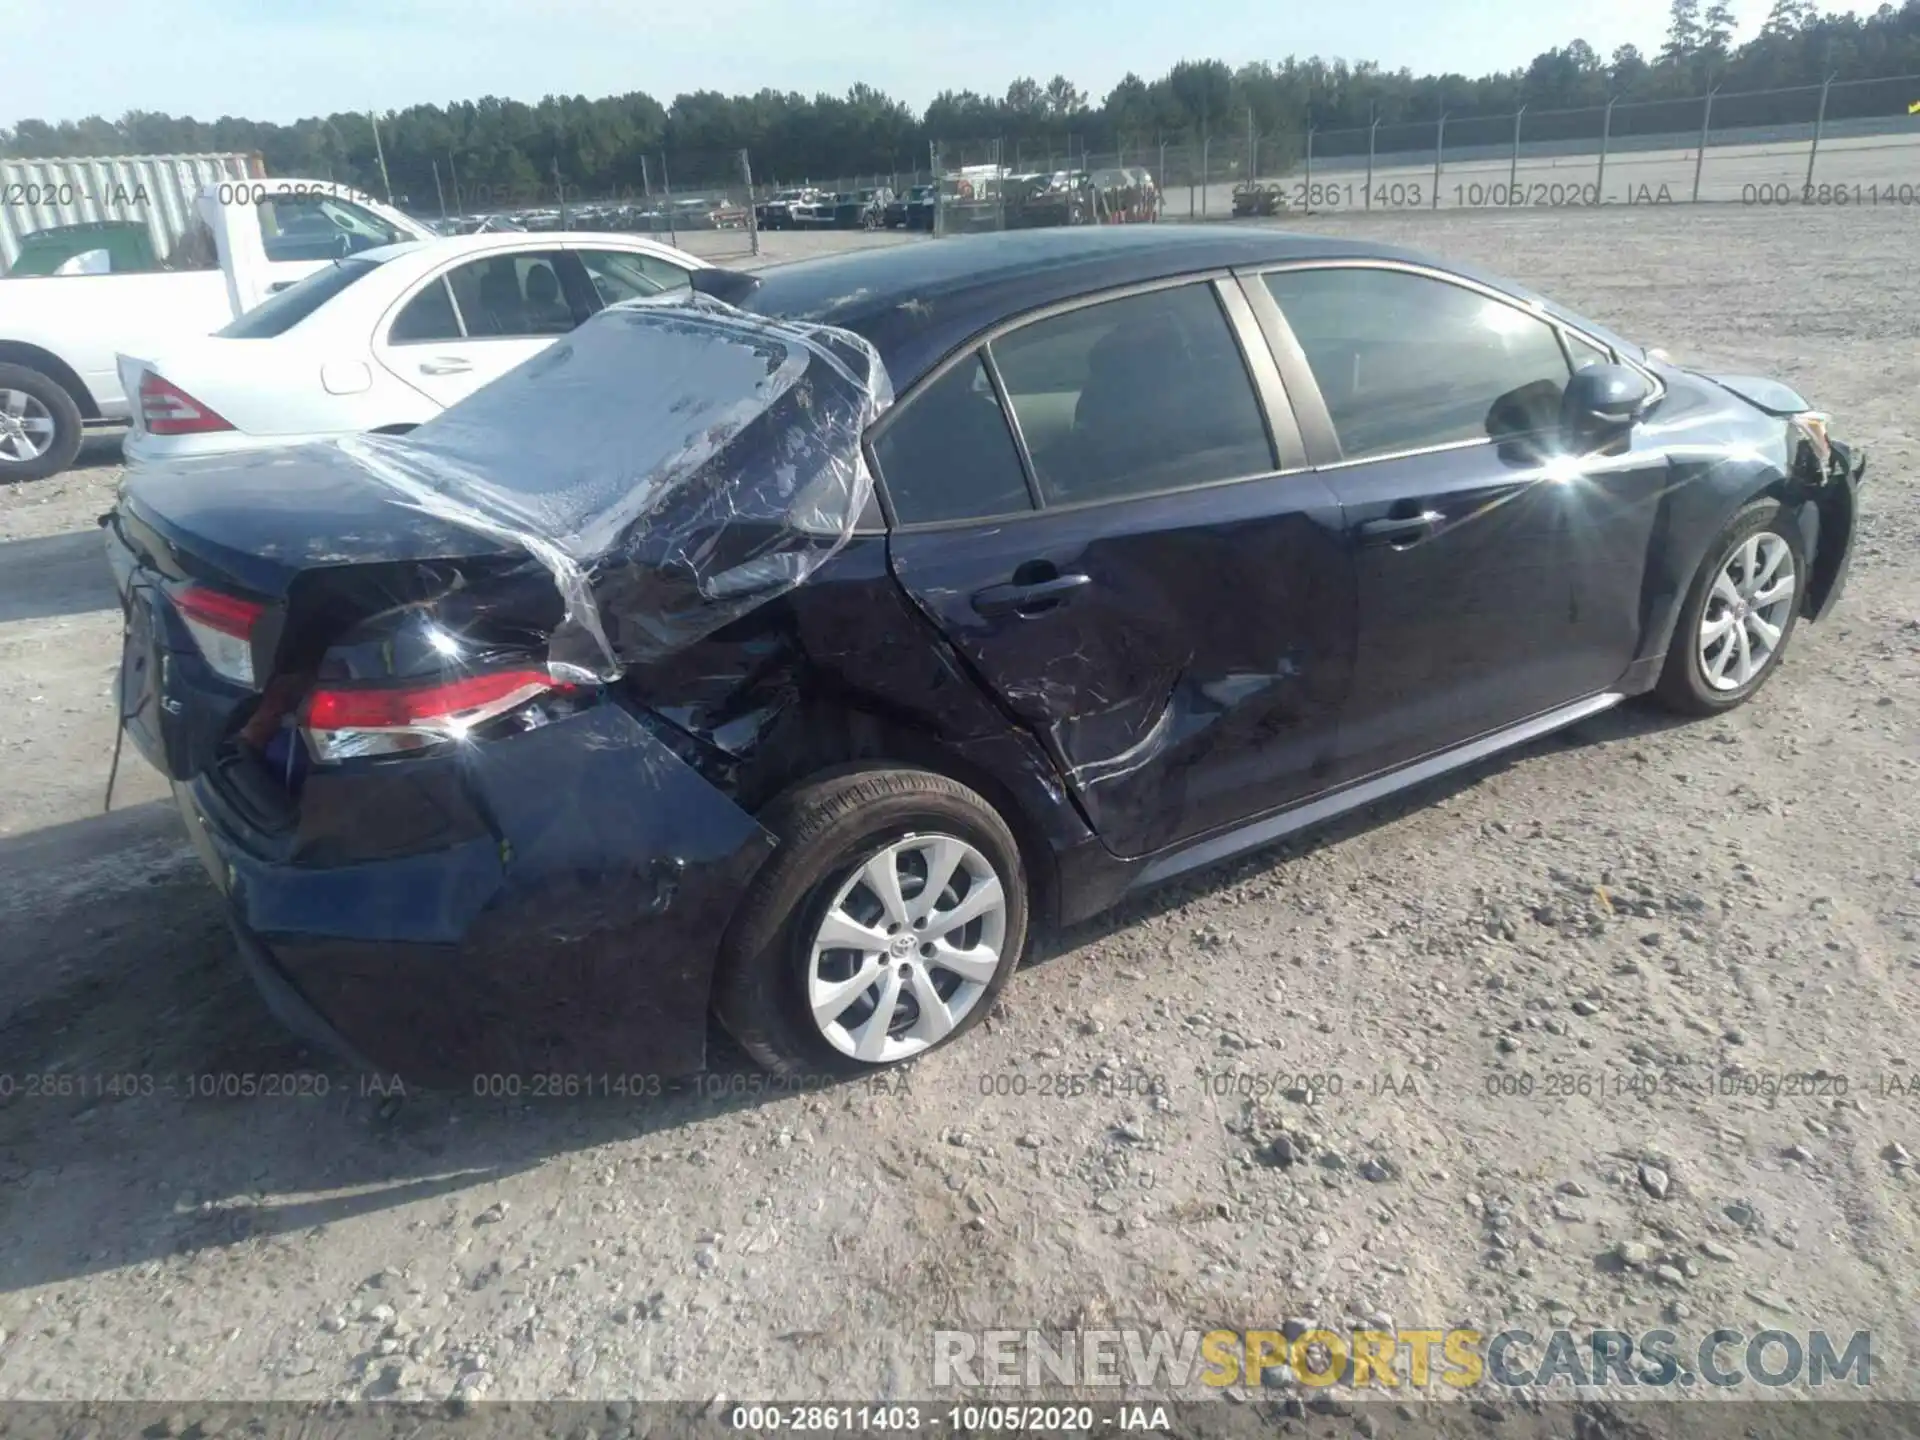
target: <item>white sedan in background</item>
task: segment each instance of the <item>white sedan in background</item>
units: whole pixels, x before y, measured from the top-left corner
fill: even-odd
[[[131,402],[132,426],[123,445],[128,464],[301,443],[364,431],[401,432],[428,419],[539,352],[609,304],[689,287],[691,271],[710,268],[699,258],[647,239],[621,235],[494,233],[388,245],[342,258],[270,296],[213,335],[171,341],[148,356],[118,355],[119,374]]]

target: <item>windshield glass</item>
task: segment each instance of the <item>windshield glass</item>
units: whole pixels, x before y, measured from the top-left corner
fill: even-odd
[[[372,272],[383,262],[361,258],[349,258],[331,262],[270,297],[214,333],[221,338],[272,338],[282,334],[310,316],[329,300]]]

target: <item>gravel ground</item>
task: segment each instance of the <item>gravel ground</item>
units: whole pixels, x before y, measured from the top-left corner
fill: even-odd
[[[1920,996],[1920,664],[1920,522],[1914,505],[1920,301],[1910,213],[1620,210],[1323,220],[1508,272],[1686,361],[1780,375],[1832,410],[1872,458],[1851,589],[1835,617],[1800,631],[1785,669],[1755,703],[1723,719],[1677,726],[1635,706],[1295,844],[1205,874],[1058,939],[969,1041],[912,1069],[907,1090],[754,1096],[723,1048],[712,1085],[636,1103],[394,1095],[311,1059],[279,1031],[235,968],[216,905],[144,763],[129,754],[112,814],[102,815],[118,625],[91,521],[112,499],[112,440],[69,476],[0,493],[0,1060],[15,1090],[0,1102],[0,1397],[190,1399],[929,1396],[931,1329],[1262,1326],[1291,1317],[1422,1326],[1872,1330],[1875,1394],[1916,1398],[1916,1004]],[[192,1076],[297,1072],[326,1095],[246,1099],[185,1093]],[[129,1076],[132,1094],[26,1095],[24,1076]],[[1759,1094],[1773,1076],[1814,1072],[1813,1094]],[[1251,1101],[1220,1090],[1294,1076]],[[1548,1075],[1588,1077],[1550,1096]]]

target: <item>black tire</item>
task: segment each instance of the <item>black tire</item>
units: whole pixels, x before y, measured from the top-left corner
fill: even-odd
[[[23,462],[0,454],[0,483],[38,480],[60,473],[71,465],[79,450],[83,436],[83,423],[79,408],[65,388],[39,371],[13,364],[0,364],[0,391],[20,391],[32,396],[45,406],[54,423],[54,437],[49,449],[32,460]]]
[[[1737,512],[1708,551],[1688,591],[1654,695],[1665,707],[1683,715],[1708,716],[1731,710],[1755,695],[1783,662],[1798,619],[1810,573],[1798,527],[1779,502],[1762,499]],[[1698,639],[1716,578],[1737,550],[1751,538],[1768,533],[1786,542],[1796,585],[1792,605],[1783,619],[1779,641],[1752,677],[1736,689],[1718,689],[1707,680]]]
[[[1018,844],[1001,816],[978,793],[943,775],[915,769],[863,769],[824,776],[797,787],[771,804],[758,818],[781,841],[730,925],[719,961],[713,1008],[724,1027],[757,1063],[775,1075],[791,1078],[858,1076],[892,1068],[957,1039],[988,1013],[1025,952],[1029,909],[1028,883]],[[990,982],[950,1033],[912,1056],[885,1062],[862,1061],[837,1049],[813,1022],[806,995],[811,939],[842,885],[872,856],[908,834],[931,831],[947,833],[971,844],[997,872],[1007,904],[1001,960]]]

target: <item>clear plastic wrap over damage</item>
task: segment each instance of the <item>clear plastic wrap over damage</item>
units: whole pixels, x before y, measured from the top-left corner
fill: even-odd
[[[797,585],[845,545],[873,494],[860,436],[894,398],[886,368],[870,343],[846,330],[750,315],[707,296],[683,294],[612,306],[535,358],[407,436],[356,436],[338,443],[368,476],[418,511],[523,548],[552,573],[566,612],[550,638],[548,662],[556,679],[613,680],[626,668],[681,650]]]

